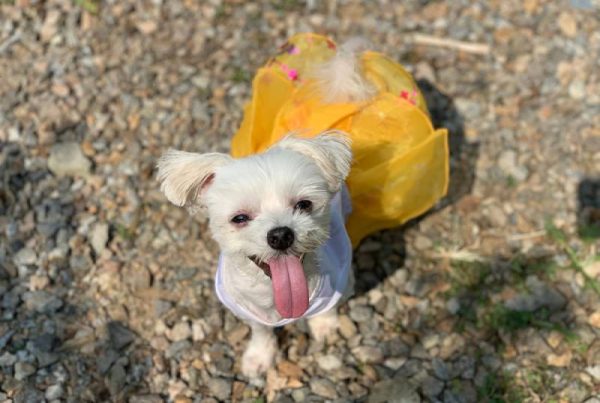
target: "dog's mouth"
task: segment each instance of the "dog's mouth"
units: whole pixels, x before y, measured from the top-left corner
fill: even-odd
[[[298,256],[289,254],[275,257],[265,261],[260,260],[257,256],[250,256],[249,259],[261,269],[265,275],[271,279],[272,283],[274,301],[276,309],[283,318],[297,318],[302,316],[308,308],[308,287],[304,272],[303,265],[304,255]]]
[[[255,255],[247,257],[254,263],[254,264],[260,268],[267,277],[272,278],[271,274],[271,270],[269,264],[261,260]],[[301,254],[298,258],[303,265],[305,254]]]
[[[271,271],[269,266],[266,262],[262,261],[256,256],[252,256],[248,257],[254,264],[260,268],[267,277],[271,278]]]

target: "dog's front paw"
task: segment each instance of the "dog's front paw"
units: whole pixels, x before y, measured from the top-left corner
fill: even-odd
[[[339,325],[338,317],[336,312],[333,310],[322,315],[314,317],[308,320],[308,324],[312,334],[313,338],[318,342],[323,342],[327,338],[335,333]]]
[[[242,357],[242,373],[249,378],[256,378],[263,374],[272,366],[277,348],[277,343],[274,335],[270,335],[265,337],[252,338],[249,343]]]

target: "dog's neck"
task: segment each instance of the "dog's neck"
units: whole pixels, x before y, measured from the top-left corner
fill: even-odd
[[[235,302],[268,321],[275,322],[282,319],[275,307],[273,296],[272,281],[258,266],[244,255],[229,255],[225,254],[222,256],[223,284],[225,290]],[[304,258],[303,265],[309,291],[309,297],[314,296],[314,291],[319,283],[320,275],[316,254],[314,253],[307,253]]]

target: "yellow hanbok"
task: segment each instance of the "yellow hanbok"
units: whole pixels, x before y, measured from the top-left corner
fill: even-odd
[[[364,236],[377,230],[397,226],[425,212],[446,194],[448,183],[448,158],[447,129],[433,129],[423,96],[410,74],[399,64],[377,52],[367,51],[360,55],[361,70],[365,77],[378,91],[369,101],[349,103],[324,103],[315,88],[315,83],[309,74],[311,67],[326,61],[335,54],[336,44],[326,37],[310,33],[295,35],[281,48],[280,52],[259,70],[253,81],[252,101],[246,105],[242,124],[232,141],[231,153],[235,157],[243,157],[263,151],[290,132],[309,137],[327,130],[336,129],[349,133],[352,141],[353,163],[347,182],[353,209],[347,223],[347,230],[355,247]]]

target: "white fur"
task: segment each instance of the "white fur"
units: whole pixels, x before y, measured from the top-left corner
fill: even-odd
[[[277,350],[277,342],[275,336],[270,328],[261,325],[251,324],[252,332],[251,339],[248,344],[242,358],[242,372],[249,377],[254,379],[271,367]]]
[[[343,181],[349,173],[352,157],[350,146],[350,139],[343,133],[339,131],[328,131],[315,138],[305,139],[292,137],[288,137],[279,142],[277,147],[293,150],[311,158],[314,162],[321,170],[329,185],[329,188],[332,193],[339,191]]]
[[[361,72],[360,61],[358,57],[359,52],[365,50],[369,47],[369,43],[361,38],[353,38],[340,46],[336,55],[326,62],[315,67],[311,74],[318,82],[323,101],[327,103],[350,102],[359,102],[364,101],[374,96],[376,90],[373,85],[364,78]]]
[[[265,262],[281,253],[274,250],[267,243],[266,234],[272,228],[286,226],[294,230],[295,240],[288,253],[304,256],[303,265],[309,289],[309,296],[313,295],[320,275],[315,251],[329,238],[330,201],[341,186],[350,169],[351,155],[349,142],[341,132],[330,132],[311,139],[287,137],[266,152],[241,159],[234,159],[219,153],[197,154],[171,150],[160,159],[158,178],[162,183],[161,188],[169,200],[179,206],[203,206],[208,216],[211,233],[220,246],[223,257],[223,278],[226,291],[236,303],[268,320],[276,321],[279,317],[272,296],[272,281],[248,257],[256,256]],[[243,372],[249,376],[255,376],[269,367],[275,354],[273,333],[264,326],[252,323],[253,334],[242,362]],[[297,211],[293,208],[299,200],[311,200],[313,209],[310,213]],[[241,213],[249,215],[252,219],[243,226],[233,224],[230,219]]]

